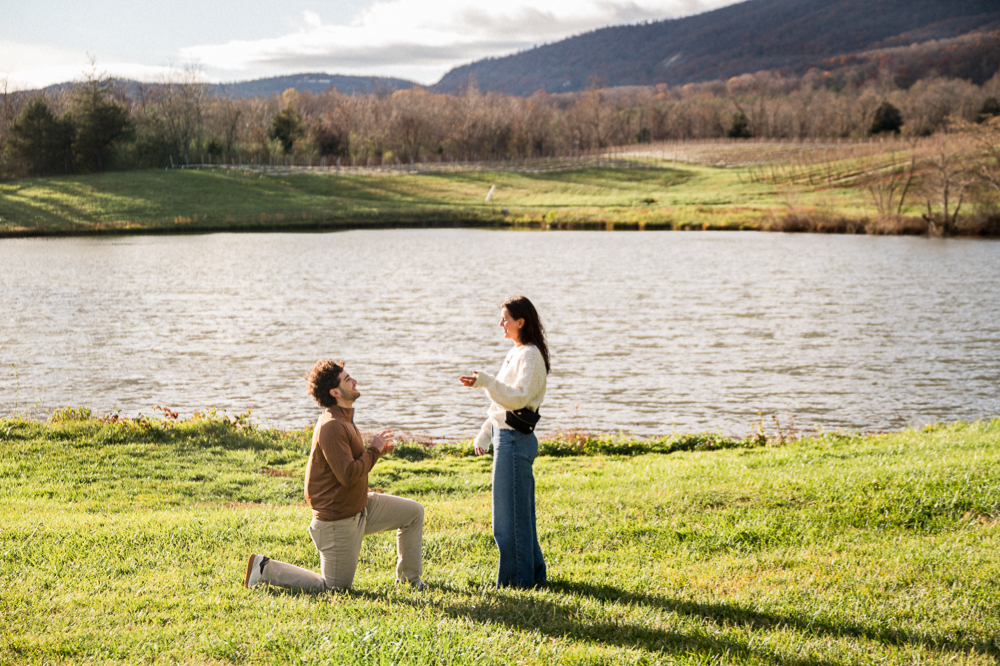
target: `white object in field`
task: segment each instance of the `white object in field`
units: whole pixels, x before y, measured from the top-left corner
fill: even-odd
[[[489,202],[495,189],[495,185],[491,185],[491,187],[485,199],[485,201]]]

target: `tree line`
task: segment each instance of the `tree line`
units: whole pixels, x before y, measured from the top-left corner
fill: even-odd
[[[11,177],[167,167],[210,160],[214,163],[292,158],[369,165],[431,161],[511,159],[563,155],[637,143],[716,138],[819,139],[856,138],[883,131],[922,137],[941,131],[951,120],[974,122],[1000,114],[1000,71],[981,86],[960,79],[937,78],[923,79],[904,89],[888,74],[845,82],[816,69],[800,77],[783,77],[766,71],[727,80],[671,87],[665,85],[604,89],[595,85],[582,92],[522,97],[478,90],[472,85],[459,94],[434,94],[420,88],[347,95],[332,88],[318,94],[288,90],[280,96],[235,99],[210,93],[194,72],[150,84],[124,83],[93,72],[74,85],[47,93],[13,92],[0,85],[0,174]]]

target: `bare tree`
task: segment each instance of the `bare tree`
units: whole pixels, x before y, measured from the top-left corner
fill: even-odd
[[[594,85],[587,90],[579,93],[568,112],[568,119],[574,129],[575,146],[582,149],[603,148],[608,145],[606,133],[608,116],[612,113],[608,98],[602,90]]]
[[[0,82],[0,158],[3,155],[6,144],[9,128],[15,117],[14,111],[13,94],[9,86],[9,81],[8,77],[4,77]]]
[[[519,118],[515,126],[515,140],[519,154],[526,157],[535,156],[544,156],[552,152],[562,144],[561,135],[559,124],[555,120],[557,114],[555,110],[547,101],[547,95],[537,94],[524,101]]]
[[[981,103],[979,88],[968,82],[943,79],[929,79],[916,82],[909,90],[894,95],[893,103],[901,110],[905,121],[908,134],[929,134],[944,129],[949,120],[960,118],[972,121]]]
[[[1000,195],[1000,116],[995,116],[981,123],[955,122],[955,128],[972,138],[975,147],[974,158],[970,165],[973,173],[983,185]]]
[[[670,128],[672,116],[674,112],[674,99],[666,84],[659,84],[646,103],[649,110],[648,117],[652,141],[661,141],[671,137]]]
[[[167,141],[172,145],[178,156],[186,162],[190,162],[191,150],[195,143],[200,141],[202,137],[206,93],[205,86],[200,81],[200,73],[195,67],[188,67],[181,72],[167,78],[151,89],[151,93],[155,99],[156,112],[162,123]]]
[[[927,210],[922,217],[928,222],[931,233],[949,234],[956,230],[961,209],[970,186],[973,182],[973,177],[967,161],[967,146],[954,135],[945,135],[934,138],[934,143],[924,165],[927,172],[924,178],[923,187]]]
[[[913,182],[917,158],[916,144],[911,142],[909,160],[892,151],[888,156],[881,155],[876,159],[869,160],[864,168],[867,173],[868,181],[867,188],[877,209],[880,220],[898,218],[901,214],[908,193]]]
[[[240,134],[241,122],[244,118],[245,110],[239,102],[228,96],[222,96],[207,100],[204,117],[206,127],[210,136],[214,137],[219,142],[224,153],[229,154],[233,152]]]

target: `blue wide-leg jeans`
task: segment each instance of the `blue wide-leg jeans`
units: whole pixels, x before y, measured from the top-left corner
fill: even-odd
[[[497,586],[532,587],[546,582],[546,569],[542,552],[537,539],[534,484],[532,466],[539,450],[536,435],[494,427],[492,434],[494,451],[492,485],[493,513],[493,533],[499,552],[499,566],[497,576]]]

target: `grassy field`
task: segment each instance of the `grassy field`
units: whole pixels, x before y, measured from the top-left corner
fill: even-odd
[[[257,173],[203,169],[116,173],[0,182],[0,236],[159,232],[299,230],[376,226],[522,225],[548,228],[757,229],[792,210],[804,215],[821,214],[859,220],[873,215],[869,193],[861,187],[765,182],[749,167],[725,168],[658,160],[655,168],[592,167],[538,173],[501,171],[432,172],[416,174],[378,173],[370,175],[305,173],[261,176]],[[497,187],[491,203],[484,200],[492,184]]]
[[[305,531],[310,516],[300,497],[309,433],[262,431],[207,417],[180,422],[151,419],[113,423],[73,419],[44,423],[7,418],[0,428],[0,663],[397,664],[994,664],[1000,656],[1000,606],[995,589],[1000,572],[1000,420],[869,436],[825,435],[793,442],[731,441],[700,435],[639,442],[617,437],[580,443],[548,442],[536,464],[540,538],[549,566],[551,586],[534,592],[491,589],[497,559],[490,534],[489,460],[408,446],[378,464],[370,483],[390,492],[419,499],[426,508],[425,592],[393,586],[394,538],[386,534],[366,539],[354,590],[329,595],[241,587],[247,553],[257,551],[313,569],[319,561]]]

